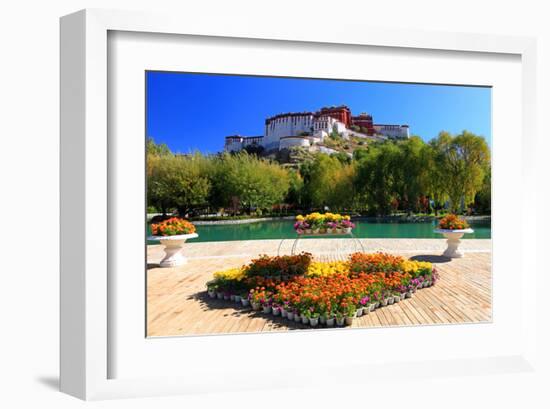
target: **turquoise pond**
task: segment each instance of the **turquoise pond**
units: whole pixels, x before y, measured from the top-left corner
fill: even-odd
[[[281,239],[296,238],[292,220],[272,220],[245,224],[201,225],[196,226],[199,237],[188,242],[202,242],[248,240]],[[436,226],[436,221],[411,223],[397,222],[379,222],[363,220],[354,220],[356,227],[353,231],[355,236],[361,238],[442,238],[442,235],[432,232]],[[482,221],[473,221],[469,223],[474,230],[474,234],[466,234],[463,239],[491,239],[491,224],[489,219]],[[155,241],[148,241],[148,244],[155,244]]]

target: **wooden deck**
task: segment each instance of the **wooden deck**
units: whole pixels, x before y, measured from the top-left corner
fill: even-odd
[[[297,329],[311,329],[311,327],[294,323],[279,317],[268,316],[243,308],[232,302],[210,299],[205,292],[205,283],[211,279],[214,271],[242,265],[259,254],[276,254],[280,241],[275,240],[243,241],[186,244],[185,253],[189,259],[189,264],[175,268],[158,268],[157,264],[162,257],[161,245],[148,246],[147,295],[147,336],[171,336],[292,330]],[[449,260],[440,256],[445,247],[445,240],[435,239],[361,239],[366,252],[384,251],[410,258],[435,262],[440,274],[440,280],[435,286],[417,291],[412,298],[393,305],[381,308],[355,320],[353,327],[365,327],[473,323],[491,321],[492,315],[491,299],[491,240],[464,240],[461,247],[466,253],[464,258]],[[313,239],[300,241],[298,251],[310,251],[320,260],[345,259],[348,253],[356,250],[357,243],[349,239]],[[281,252],[289,253],[293,241],[286,240],[281,247]]]

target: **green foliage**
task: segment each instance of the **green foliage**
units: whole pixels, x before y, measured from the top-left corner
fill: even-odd
[[[172,153],[167,145],[163,143],[159,145],[154,142],[153,138],[149,137],[148,137],[146,141],[146,150],[147,154],[160,156],[171,155]]]
[[[229,209],[233,215],[242,212],[259,214],[272,211],[272,206],[286,204],[302,209],[327,207],[331,210],[357,210],[379,215],[386,215],[396,211],[421,212],[442,211],[447,203],[455,213],[462,205],[469,206],[473,204],[476,212],[489,213],[491,205],[491,176],[489,148],[482,137],[465,131],[455,136],[443,132],[435,139],[426,144],[419,136],[403,140],[389,140],[381,142],[369,142],[369,146],[359,147],[354,139],[347,140],[326,138],[323,143],[340,147],[348,143],[353,153],[352,159],[345,151],[330,155],[311,152],[308,148],[296,147],[278,152],[277,160],[284,159],[285,165],[246,152],[205,156],[199,154],[187,155],[175,155],[164,145],[156,145],[150,138],[147,143],[148,204],[163,212],[177,208],[181,214],[207,206]]]
[[[484,178],[490,163],[490,154],[488,146],[484,138],[473,134],[467,131],[463,131],[462,133],[454,137],[446,132],[441,132],[438,137],[432,143],[436,150],[436,163],[443,175],[446,187],[445,189],[450,201],[452,211],[455,212],[459,210],[464,202],[466,206],[473,203],[477,192],[483,187]]]
[[[177,208],[181,216],[185,215],[190,209],[205,205],[210,191],[211,184],[207,174],[208,164],[206,159],[201,154],[187,155],[161,155],[149,154],[147,160],[147,174],[148,178],[147,191],[149,204],[161,209],[164,214],[170,208]]]
[[[241,207],[249,211],[253,208],[265,209],[282,202],[290,187],[290,177],[288,171],[277,164],[244,153],[240,153],[235,155],[223,154],[214,161],[213,191],[212,202],[221,207]]]
[[[391,210],[392,201],[396,198],[401,182],[400,177],[402,174],[400,170],[401,162],[401,153],[397,144],[390,142],[381,144],[373,144],[366,155],[358,162],[357,172],[355,180],[355,187],[367,202],[368,207],[372,213],[381,214],[388,214]]]

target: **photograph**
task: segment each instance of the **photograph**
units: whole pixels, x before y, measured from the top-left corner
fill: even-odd
[[[145,120],[143,136],[145,140],[146,202],[144,209],[144,234],[146,242],[146,337],[163,337],[287,331],[367,329],[385,327],[492,323],[491,161],[492,133],[492,88],[488,86],[390,82],[341,79],[281,77],[191,72],[145,71]]]

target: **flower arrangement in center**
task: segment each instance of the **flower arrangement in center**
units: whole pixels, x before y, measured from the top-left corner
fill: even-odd
[[[327,262],[313,261],[310,254],[304,253],[294,256],[262,256],[254,260],[248,265],[215,273],[213,280],[207,283],[209,296],[213,298],[234,300],[246,306],[251,305],[252,309],[313,326],[324,325],[329,326],[351,324],[353,319],[381,307],[409,298],[418,289],[434,285],[438,278],[437,272],[431,263],[405,259],[401,257],[383,253],[356,253],[351,255],[348,260]]]
[[[344,233],[349,234],[355,226],[350,220],[350,216],[333,213],[326,213],[322,214],[317,212],[316,212],[305,215],[306,216],[300,215],[296,216],[296,221],[294,225],[295,232],[300,235],[305,234],[309,235],[314,234],[342,234]]]
[[[460,217],[455,214],[450,214],[443,217],[439,222],[439,228],[446,230],[460,230],[469,228],[469,225],[466,220]]]
[[[196,230],[194,225],[188,221],[177,217],[173,217],[171,218],[155,224],[151,224],[151,231],[154,236],[170,236],[190,234],[195,233]]]

